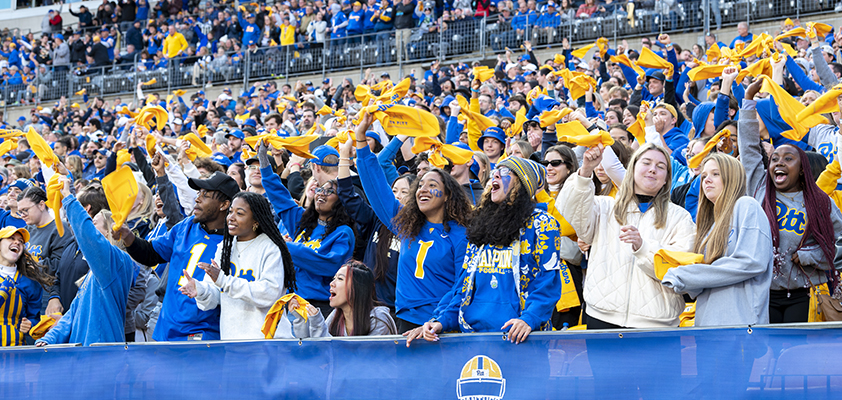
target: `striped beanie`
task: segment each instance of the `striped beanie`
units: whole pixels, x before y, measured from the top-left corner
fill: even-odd
[[[513,171],[519,178],[521,182],[526,188],[530,195],[534,195],[539,187],[541,187],[542,175],[540,166],[536,163],[519,157],[511,156],[498,163],[496,167],[506,167]]]

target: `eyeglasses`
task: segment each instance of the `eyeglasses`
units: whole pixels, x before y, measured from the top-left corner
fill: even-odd
[[[336,190],[333,188],[320,188],[322,187],[315,189],[315,194],[318,195],[330,196],[336,193]]]
[[[28,216],[31,209],[36,206],[30,206],[32,207],[24,208],[19,208],[18,211],[19,215],[23,217],[24,216]]]
[[[509,176],[512,172],[510,168],[503,166],[502,167],[498,167],[491,171],[491,177],[495,176],[495,174],[499,174],[502,177]]]
[[[541,162],[542,165],[547,166],[558,167],[562,165],[562,164],[566,164],[568,163],[563,160],[559,159],[555,160],[545,160]]]

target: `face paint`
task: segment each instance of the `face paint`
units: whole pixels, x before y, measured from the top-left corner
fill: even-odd
[[[504,193],[508,193],[510,184],[511,182],[511,178],[510,174],[505,176],[501,176],[502,186],[503,191]]]
[[[430,192],[431,195],[438,198],[442,197],[443,195],[442,191],[435,189],[431,189]]]

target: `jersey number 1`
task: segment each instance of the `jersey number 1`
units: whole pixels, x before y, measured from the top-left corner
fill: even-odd
[[[188,262],[186,269],[188,273],[191,277],[193,276],[197,266],[198,262],[207,246],[207,244],[201,243],[193,246],[190,252],[191,256]],[[178,282],[179,286],[183,286],[187,283],[186,279],[183,275],[183,272],[179,271],[181,275]]]
[[[434,241],[419,241],[420,247],[416,259],[416,264],[415,277],[419,279],[423,279],[425,274],[424,269],[424,264],[429,248],[433,245]]]

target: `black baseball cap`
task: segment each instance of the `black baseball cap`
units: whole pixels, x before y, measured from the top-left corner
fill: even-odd
[[[206,179],[199,179],[191,178],[187,181],[190,187],[195,190],[203,189],[207,191],[218,191],[222,193],[227,197],[232,199],[234,196],[240,192],[239,186],[235,180],[226,174],[218,171]]]

